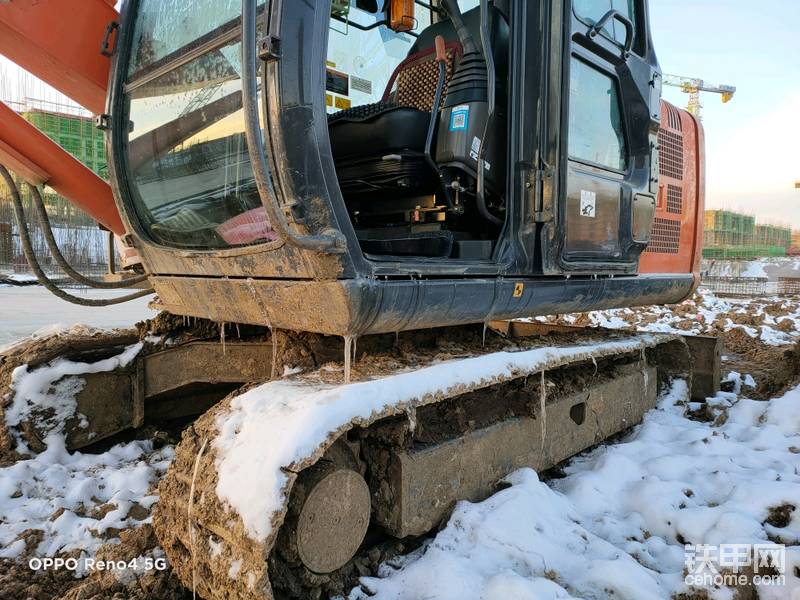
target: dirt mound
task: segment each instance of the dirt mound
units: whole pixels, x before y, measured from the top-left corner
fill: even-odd
[[[119,544],[109,544],[102,547],[97,553],[96,560],[108,563],[127,564],[136,561],[137,569],[113,570],[95,570],[87,577],[72,587],[59,597],[64,600],[105,600],[109,598],[124,598],[128,600],[149,600],[155,598],[162,600],[183,600],[191,597],[191,593],[185,589],[164,560],[151,525],[144,525],[136,529],[121,532]]]
[[[743,329],[735,328],[723,334],[724,347],[723,351],[727,358],[723,365],[725,371],[736,371],[743,374],[750,374],[756,382],[756,390],[748,391],[747,395],[756,399],[768,399],[779,395],[800,381],[800,341],[792,346],[770,346],[748,335]]]

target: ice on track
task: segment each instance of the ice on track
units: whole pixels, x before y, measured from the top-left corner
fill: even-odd
[[[800,387],[768,403],[741,399],[732,394],[721,394],[711,402],[728,420],[718,426],[685,418],[686,383],[678,380],[634,433],[618,444],[604,446],[573,460],[565,469],[566,477],[544,484],[532,470],[520,470],[507,478],[511,486],[479,504],[460,502],[445,529],[420,550],[380,569],[379,577],[362,579],[363,588],[352,591],[349,600],[537,600],[564,599],[665,600],[688,589],[684,583],[684,544],[768,543],[771,538],[787,545],[786,586],[759,586],[760,600],[795,600],[800,592]],[[797,506],[787,527],[775,527],[766,523],[770,508],[786,505]],[[732,591],[709,589],[710,598],[731,600]]]
[[[392,375],[379,379],[338,386],[305,382],[301,380],[277,380],[252,389],[234,399],[229,410],[219,416],[216,423],[219,434],[213,441],[218,474],[217,495],[240,515],[249,536],[258,541],[265,541],[270,535],[273,516],[281,510],[288,478],[283,469],[296,470],[302,461],[314,455],[335,432],[339,432],[379,414],[395,414],[440,395],[451,396],[475,387],[486,386],[513,377],[536,373],[556,361],[564,361],[592,354],[634,351],[655,344],[654,335],[640,335],[621,341],[512,352],[498,352],[477,357],[443,362],[425,368]]]

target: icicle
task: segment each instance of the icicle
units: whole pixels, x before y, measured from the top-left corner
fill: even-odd
[[[223,356],[227,355],[226,354],[226,349],[225,328],[225,324],[223,321],[220,325],[220,339],[223,351]]]
[[[241,336],[240,329],[238,321],[236,324],[235,322],[235,326],[237,334],[237,338],[241,340]]]
[[[410,432],[412,433],[416,430],[417,424],[417,415],[416,408],[412,406],[407,410],[407,414],[409,423]]]
[[[594,366],[594,372],[593,376],[596,376],[598,373],[598,364],[595,356],[593,354],[591,358]]]
[[[351,377],[352,355],[353,336],[347,335],[344,338],[344,383],[346,384],[350,383]]]
[[[546,389],[545,372],[544,369],[541,373],[540,396],[540,409],[542,420],[541,432],[542,437],[541,448],[544,452],[547,429],[546,416]]]
[[[486,337],[488,326],[489,325],[485,322],[483,323],[482,340],[482,347],[485,347],[486,343]]]

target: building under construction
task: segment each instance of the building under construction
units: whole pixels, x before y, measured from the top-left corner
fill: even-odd
[[[85,112],[74,106],[31,100],[22,103],[6,102],[27,120],[101,177],[107,178],[107,166],[102,132],[95,128],[92,120]],[[42,194],[60,248],[71,263],[89,276],[105,272],[108,242],[107,234],[98,229],[95,221],[75,206],[45,187]],[[23,256],[8,189],[0,185],[0,273],[24,273],[28,271],[27,262]],[[35,249],[46,269],[55,271],[56,267],[48,262],[49,254],[31,203],[28,191],[24,185],[20,185],[28,223]]]
[[[706,210],[704,222],[704,257],[716,259],[723,258],[740,259],[785,256],[792,246],[792,230],[788,226],[769,224],[757,224],[754,216],[726,210]]]

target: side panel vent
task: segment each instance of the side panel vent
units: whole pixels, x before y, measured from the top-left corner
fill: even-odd
[[[683,147],[683,135],[663,128],[659,130],[660,162],[660,175],[670,177],[679,180],[683,179],[684,158]]]
[[[670,128],[674,130],[681,131],[682,127],[681,118],[678,109],[670,104],[666,104],[668,124]]]
[[[667,195],[666,208],[667,212],[674,214],[682,214],[683,210],[683,188],[669,184],[667,186]]]
[[[680,243],[681,221],[656,217],[654,221],[650,242],[646,250],[647,253],[678,254]]]

